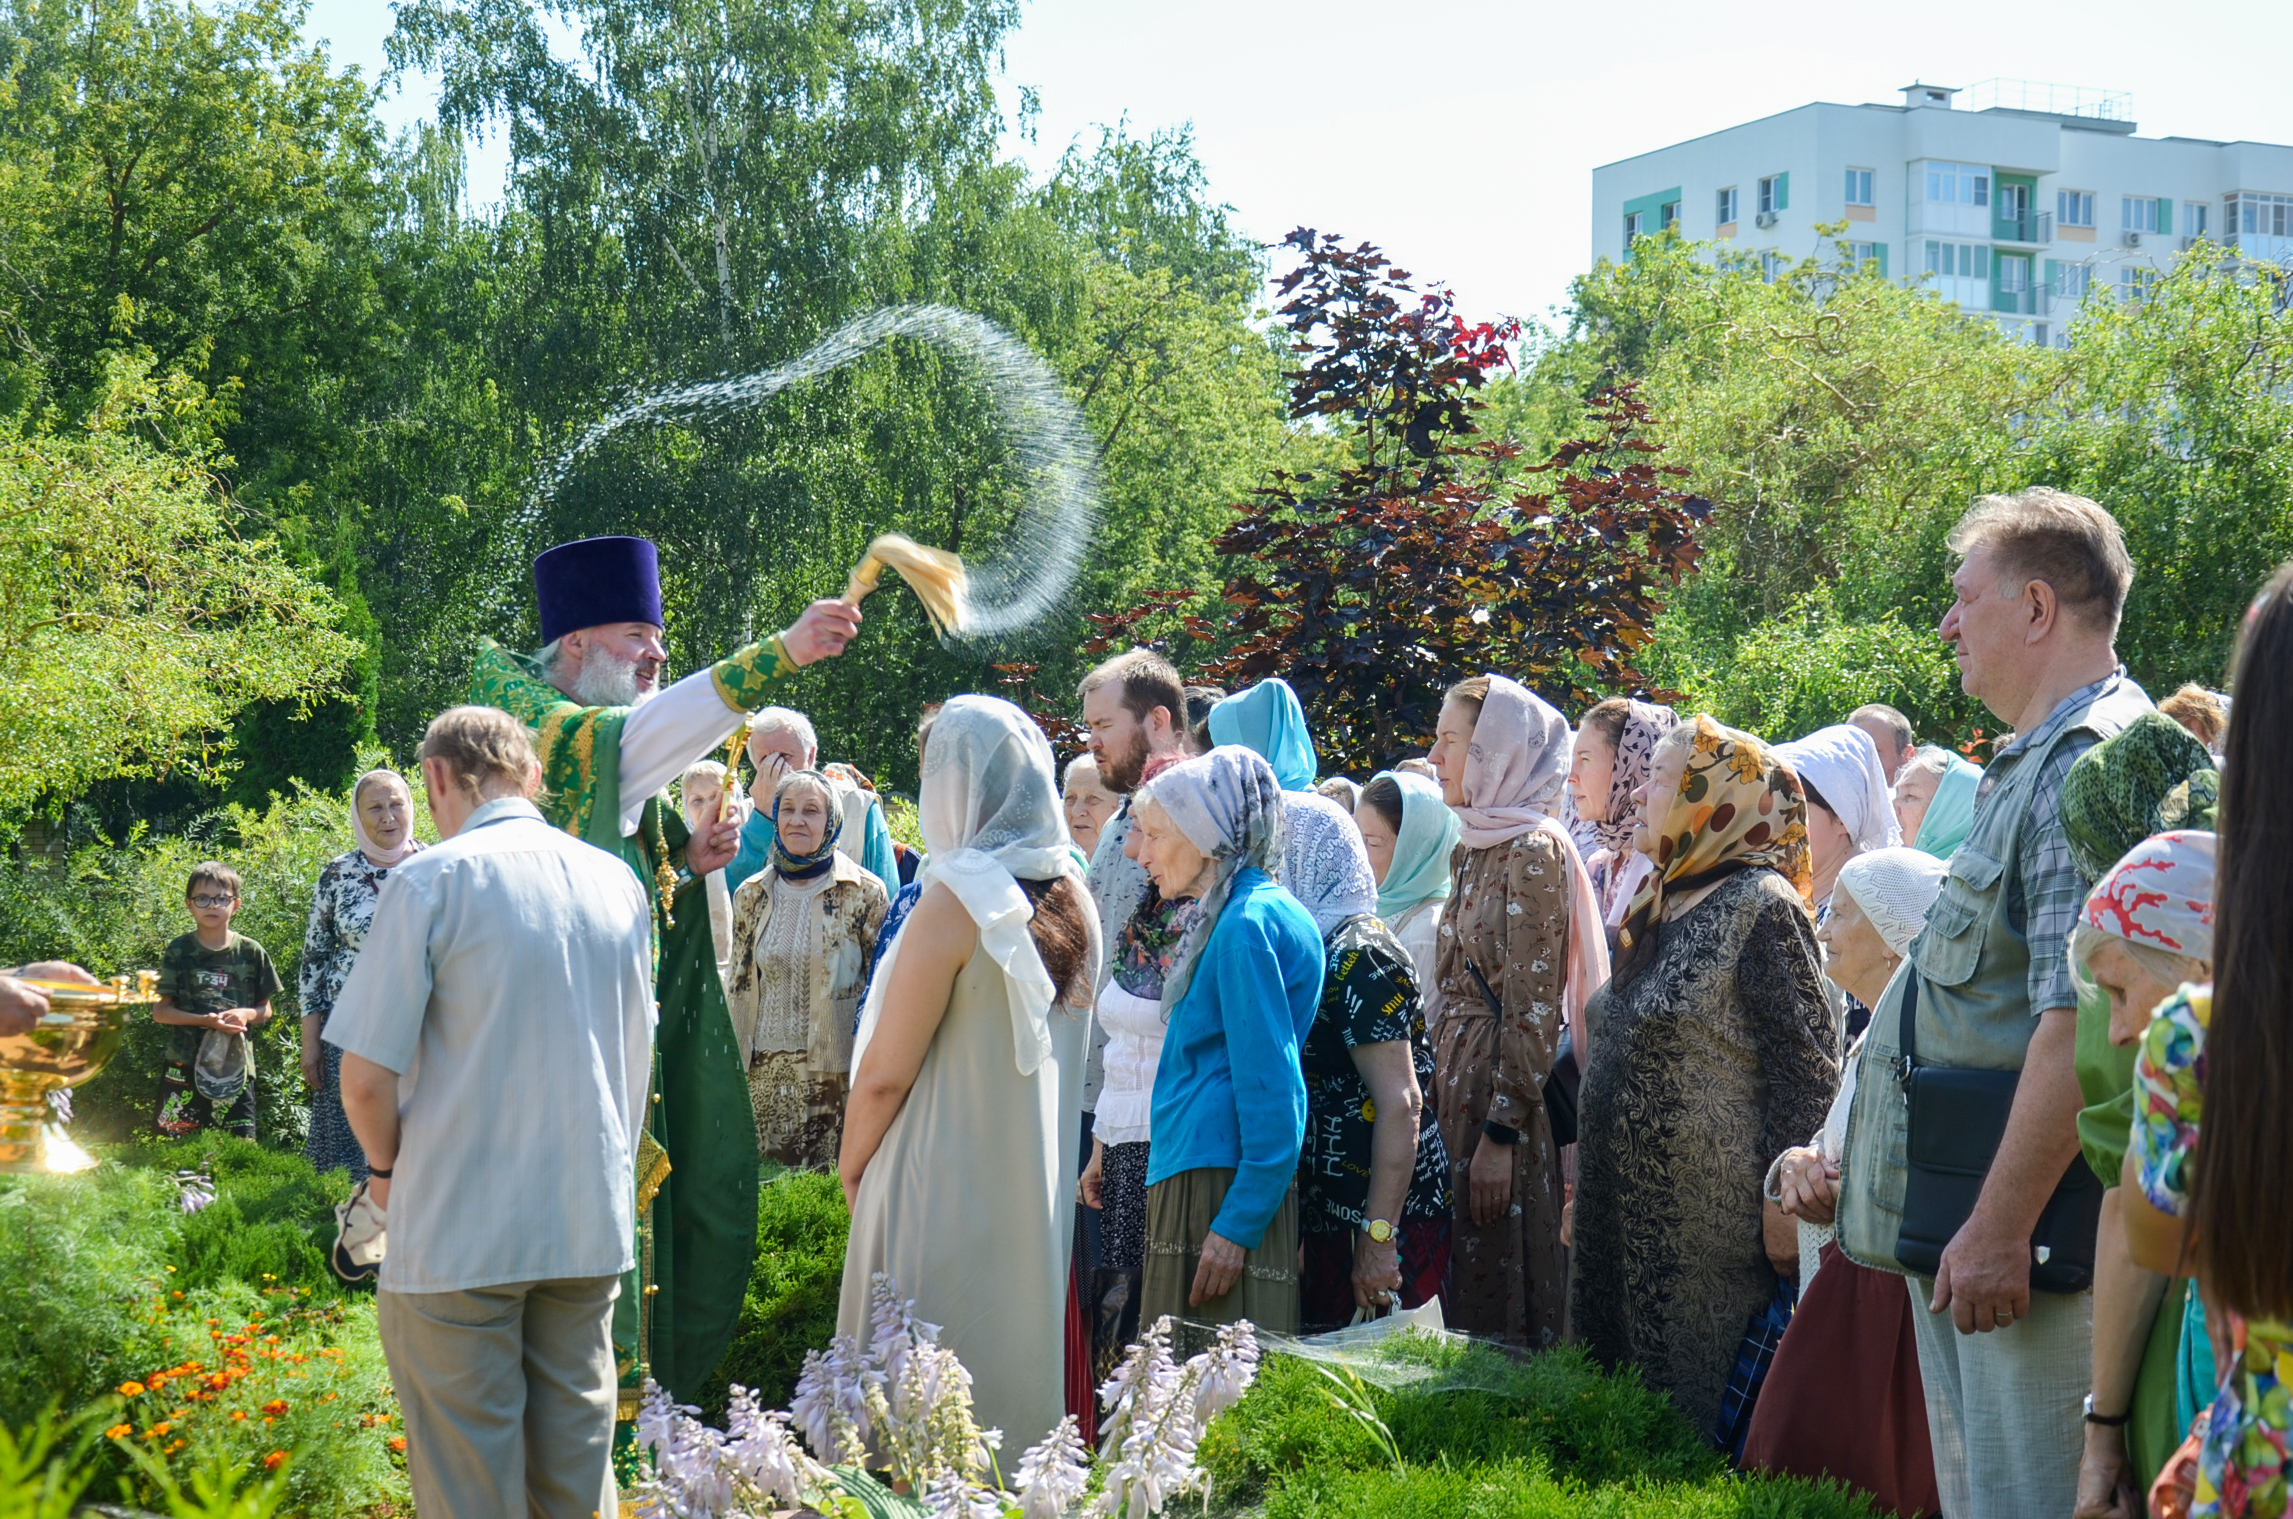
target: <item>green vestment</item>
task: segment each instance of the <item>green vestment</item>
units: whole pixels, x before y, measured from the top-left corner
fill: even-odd
[[[512,713],[534,733],[543,771],[542,811],[552,824],[623,859],[644,883],[655,910],[657,1025],[648,1135],[641,1139],[635,1179],[639,1207],[638,1268],[625,1282],[613,1322],[622,1420],[634,1420],[641,1385],[648,1375],[681,1402],[691,1402],[732,1341],[755,1251],[757,1151],[747,1082],[716,967],[704,882],[682,869],[688,830],[662,796],[647,799],[636,834],[621,835],[620,736],[629,708],[580,706],[548,683],[535,660],[482,639],[470,700]],[[712,668],[716,689],[734,715],[756,710],[794,669],[777,637],[741,650]]]

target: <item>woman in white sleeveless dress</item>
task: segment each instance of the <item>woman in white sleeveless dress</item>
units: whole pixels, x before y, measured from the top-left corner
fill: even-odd
[[[858,1036],[839,1167],[853,1215],[839,1310],[839,1331],[868,1339],[872,1278],[886,1273],[970,1371],[979,1425],[1004,1431],[1003,1450],[1030,1448],[1064,1417],[1064,1334],[1074,1197],[1069,1147],[1078,1122],[1093,970],[1100,963],[1095,913],[1066,841],[1052,755],[1042,732],[1013,705],[987,696],[951,699],[924,734],[919,820],[929,852],[920,900],[874,976]]]

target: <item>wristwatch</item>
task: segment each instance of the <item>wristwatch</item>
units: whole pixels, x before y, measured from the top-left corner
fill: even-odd
[[[1368,1219],[1365,1225],[1365,1231],[1373,1242],[1383,1245],[1391,1242],[1395,1235],[1395,1226],[1385,1219]]]
[[[2106,1416],[2097,1413],[2093,1396],[2090,1391],[2085,1397],[2083,1403],[2083,1418],[2085,1423],[2108,1428],[2124,1427],[2130,1419],[2130,1411],[2113,1416]]]

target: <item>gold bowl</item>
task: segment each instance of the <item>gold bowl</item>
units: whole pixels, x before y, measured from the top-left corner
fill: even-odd
[[[51,1006],[29,1031],[0,1037],[0,1174],[31,1174],[78,1170],[94,1162],[52,1126],[50,1093],[82,1084],[100,1072],[120,1048],[131,1014],[158,1001],[156,972],[146,971],[96,984],[27,980],[48,993]]]

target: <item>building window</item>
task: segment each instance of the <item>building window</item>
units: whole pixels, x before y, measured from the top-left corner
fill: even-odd
[[[1624,247],[1628,253],[1631,246],[1643,233],[1644,214],[1636,211],[1624,214]]]
[[[2209,204],[2202,201],[2190,201],[2182,204],[2182,234],[2193,241],[2205,237],[2209,231]]]
[[[1976,166],[1945,163],[1930,163],[1927,168],[1927,197],[1928,202],[1978,206],[1987,206],[1989,202],[1989,170]]]
[[[1757,182],[1757,209],[1759,213],[1772,215],[1787,208],[1788,202],[1787,175],[1778,175],[1760,178]]]
[[[1874,171],[1862,168],[1846,168],[1845,173],[1845,204],[1859,206],[1874,206]]]
[[[2095,194],[2089,191],[2065,190],[2057,193],[2057,223],[2065,227],[2090,227],[2094,226]]]
[[[2226,199],[2225,231],[2233,236],[2239,234],[2262,237],[2293,237],[2293,196],[2238,191]]]
[[[1790,268],[1790,262],[1785,257],[1771,250],[1762,252],[1761,257],[1762,278],[1765,282],[1772,283]]]
[[[1723,227],[1731,225],[1738,220],[1738,191],[1736,187],[1728,187],[1717,192],[1716,199],[1715,224]]]
[[[2124,266],[2119,271],[2119,292],[2122,299],[2135,303],[2141,302],[2160,277],[2156,269],[2137,266]]]
[[[1941,278],[1962,278],[1985,279],[1989,277],[1989,245],[1927,240],[1926,245],[1926,271]]]
[[[1666,230],[1674,227],[1679,223],[1680,201],[1664,202],[1659,208],[1659,230]]]
[[[2054,293],[2058,299],[2077,301],[2083,300],[2089,292],[2093,272],[2091,266],[2083,263],[2065,263],[2057,266],[2054,273],[2056,288]]]
[[[2122,230],[2138,232],[2165,232],[2171,230],[2171,202],[2157,198],[2127,196],[2122,198]]]
[[[1879,259],[1876,243],[1863,241],[1846,243],[1845,247],[1851,269],[1861,269],[1864,265],[1877,263]]]
[[[1997,259],[1997,288],[2001,294],[2026,294],[2030,288],[2030,260],[2026,257],[2002,257]]]

